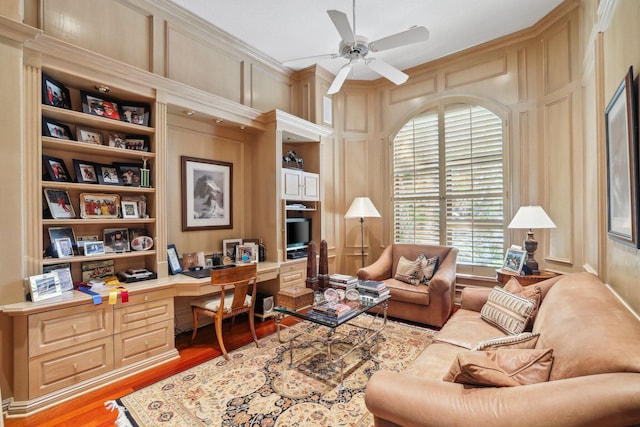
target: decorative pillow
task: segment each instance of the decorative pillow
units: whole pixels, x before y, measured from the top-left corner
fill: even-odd
[[[414,285],[419,285],[421,282],[422,276],[421,259],[419,258],[413,261],[408,260],[401,255],[396,270],[395,279],[407,283]]]
[[[531,330],[536,317],[541,300],[541,291],[540,287],[536,285],[532,286],[525,287],[520,284],[517,279],[512,277],[506,284],[503,289],[509,292],[526,298],[535,302],[535,307],[524,330]]]
[[[478,351],[459,352],[448,373],[444,376],[443,380],[458,383],[479,386],[492,386],[496,387],[526,385],[548,381],[553,361],[553,349],[535,349],[531,350],[511,349],[501,349],[483,352]]]
[[[522,349],[534,349],[539,337],[540,333],[525,332],[517,335],[510,335],[498,337],[482,341],[472,348],[471,350],[476,351],[489,350],[501,348]]]
[[[487,301],[481,310],[481,318],[499,328],[505,332],[514,335],[523,332],[529,318],[535,307],[535,303],[528,299],[508,292],[496,285],[489,295]]]
[[[426,284],[431,280],[437,269],[439,260],[437,255],[431,258],[427,258],[422,252],[418,258],[419,259],[423,277],[422,278],[421,283]]]

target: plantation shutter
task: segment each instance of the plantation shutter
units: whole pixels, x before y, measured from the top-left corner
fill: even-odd
[[[436,110],[430,110],[408,121],[394,139],[393,161],[394,165],[394,241],[398,243],[421,243],[454,246],[459,249],[458,263],[486,267],[501,266],[504,246],[504,194],[502,122],[494,113],[479,106],[463,104],[450,104],[445,107],[441,118]],[[439,132],[439,119],[444,127],[443,132]]]

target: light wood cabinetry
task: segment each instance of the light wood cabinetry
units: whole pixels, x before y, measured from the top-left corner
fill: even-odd
[[[299,170],[283,168],[282,171],[282,199],[286,200],[303,201],[318,201],[320,197],[320,179],[319,174],[306,172]]]
[[[280,289],[293,286],[305,286],[306,274],[306,268],[307,260],[305,259],[290,261],[282,264],[280,268]]]

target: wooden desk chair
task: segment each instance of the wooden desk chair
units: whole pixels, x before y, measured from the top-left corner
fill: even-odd
[[[254,341],[258,346],[254,323],[254,310],[256,289],[256,264],[249,264],[231,268],[211,271],[211,284],[220,286],[221,292],[218,296],[198,299],[191,302],[194,327],[191,342],[195,339],[198,328],[198,313],[202,314],[213,318],[218,342],[224,356],[229,361],[229,357],[223,343],[222,330],[222,319],[232,318],[241,313],[248,313],[251,333]],[[248,294],[251,285],[251,295]]]

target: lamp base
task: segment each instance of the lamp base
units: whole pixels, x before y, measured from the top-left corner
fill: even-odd
[[[534,255],[537,248],[538,242],[534,238],[532,230],[530,229],[527,234],[527,239],[523,242],[523,246],[527,253],[525,261],[522,272],[524,275],[539,274],[539,267],[538,262],[534,259]]]

